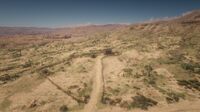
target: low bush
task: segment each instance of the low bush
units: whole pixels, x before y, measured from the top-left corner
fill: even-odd
[[[32,62],[33,61],[29,60],[23,64],[22,67],[25,68],[32,66]]]
[[[8,74],[3,74],[5,75],[0,76],[0,81],[11,81],[16,79],[20,76],[18,75],[12,75],[12,76]]]
[[[177,93],[173,92],[171,92],[167,93],[168,96],[166,98],[167,103],[172,103],[179,102],[180,98],[184,99],[185,98],[184,94]]]
[[[186,70],[196,73],[198,73],[199,75],[200,71],[200,64],[198,63],[190,62],[186,63],[185,62],[181,63],[181,67]]]
[[[51,75],[52,73],[49,69],[45,68],[40,71],[40,76],[45,77]]]
[[[68,112],[69,109],[68,108],[66,105],[62,105],[59,109],[60,112]]]
[[[132,76],[132,71],[134,71],[130,68],[127,68],[123,69],[124,74],[123,72],[123,75],[124,77],[128,77]]]
[[[120,104],[122,100],[122,98],[114,98],[104,97],[102,100],[103,105],[104,104],[107,104],[115,106],[118,104]]]
[[[197,80],[178,80],[178,84],[185,87],[185,88],[190,89],[195,89],[199,91],[200,91],[200,82]]]
[[[181,66],[183,69],[188,70],[192,70],[192,72],[194,67],[193,64],[189,63],[182,63]]]
[[[156,105],[157,105],[157,101],[155,101],[149,98],[146,98],[146,97],[142,95],[140,95],[132,97],[133,101],[131,104],[131,107],[136,108],[140,108],[144,110],[147,110],[149,106],[150,107]]]
[[[12,55],[13,58],[17,58],[22,56],[21,52],[14,52]]]
[[[113,55],[114,54],[111,48],[108,48],[104,50],[104,55]]]

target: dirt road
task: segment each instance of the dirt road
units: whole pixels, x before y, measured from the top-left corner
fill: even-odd
[[[94,77],[93,78],[93,88],[92,92],[90,96],[90,101],[89,99],[88,105],[87,103],[84,109],[84,112],[94,112],[96,111],[98,102],[100,102],[102,96],[103,90],[103,71],[102,62],[103,56],[99,56],[98,58],[97,56],[96,65],[96,73]]]

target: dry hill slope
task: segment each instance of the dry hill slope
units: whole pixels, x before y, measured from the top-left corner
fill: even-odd
[[[56,31],[47,35],[54,38],[47,38],[46,35],[31,35],[27,34],[19,35],[14,35],[15,38],[7,38],[7,36],[0,38],[0,105],[0,112],[80,112],[84,111],[105,112],[168,112],[199,112],[200,99],[200,36],[199,11],[195,11],[183,16],[170,20],[160,21],[124,26],[116,26],[103,29],[106,26],[95,26],[96,30],[92,28],[85,27],[69,29],[72,34],[72,38],[60,38],[56,38],[57,34],[62,35],[69,34],[68,30]],[[75,34],[79,38],[73,38]],[[104,58],[100,58],[102,55]]]

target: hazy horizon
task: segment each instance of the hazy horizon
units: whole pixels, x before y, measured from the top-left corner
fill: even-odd
[[[196,9],[200,9],[200,1],[192,0],[184,1],[180,2],[179,0],[169,0],[171,1],[157,0],[152,1],[144,0],[125,0],[121,1],[107,0],[81,0],[73,0],[75,1],[69,0],[68,1],[62,0],[57,1],[55,0],[23,0],[14,1],[8,0],[2,0],[0,6],[0,26],[17,27],[47,27],[51,28],[60,27],[66,27],[82,25],[99,24],[116,24],[133,23],[140,22],[152,19],[159,18],[168,17],[179,16],[183,13]]]

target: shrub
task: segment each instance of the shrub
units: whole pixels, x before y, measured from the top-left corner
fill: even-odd
[[[145,67],[144,67],[146,75],[148,75],[148,76],[152,74],[150,73],[154,70],[153,69],[151,65],[145,65]]]
[[[156,79],[157,75],[157,72],[154,72],[152,67],[150,66],[152,65],[147,65],[143,68],[145,68],[143,72],[146,77],[144,79],[145,83],[146,81],[148,85],[149,84],[153,86],[155,86],[157,78]]]
[[[131,107],[141,108],[141,109],[145,110],[149,109],[147,108],[151,106],[157,105],[157,102],[149,98],[146,98],[146,97],[142,95],[140,95],[132,97],[133,101],[131,104]]]
[[[97,56],[97,55],[93,53],[92,55],[91,53],[91,58],[96,58]]]
[[[102,102],[103,104],[116,105],[121,103],[122,99],[123,98],[114,98],[112,99],[108,97],[103,97]]]
[[[11,79],[11,77],[7,74],[0,76],[0,80],[3,81],[7,81]]]
[[[183,69],[188,70],[195,73],[200,73],[200,64],[198,63],[191,62],[189,63],[182,63],[181,66]]]
[[[114,54],[111,48],[108,48],[104,50],[104,55],[113,55]]]
[[[3,74],[5,75],[0,76],[0,81],[10,81],[15,80],[20,76],[18,75],[12,75],[12,76],[8,74]]]
[[[98,52],[96,51],[89,51],[91,52],[82,53],[81,56],[91,57],[92,58],[96,58],[98,56]]]
[[[179,102],[180,98],[184,99],[185,98],[184,94],[177,93],[171,92],[167,93],[168,97],[166,97],[167,104],[168,103],[172,103]]]
[[[195,89],[199,91],[200,91],[200,82],[197,80],[178,80],[178,84],[182,86],[185,86],[185,88],[190,89]]]
[[[53,74],[52,73],[49,69],[45,68],[46,69],[42,69],[40,73],[41,76],[45,77],[51,75],[49,74]]]
[[[29,60],[23,64],[22,67],[25,68],[32,66],[32,61]]]
[[[59,110],[61,111],[59,112],[68,112],[69,109],[68,108],[66,105],[62,105]]]
[[[194,73],[199,73],[200,75],[200,68],[194,68]]]
[[[130,68],[126,68],[122,70],[124,71],[123,75],[124,77],[128,77],[132,76],[132,71],[134,71]]]
[[[190,63],[182,63],[181,66],[183,69],[188,70],[193,70],[194,66]]]
[[[73,38],[72,37],[72,35],[66,35],[62,37],[65,39]]]
[[[19,52],[14,52],[12,55],[13,58],[17,58],[22,56],[21,51]]]

